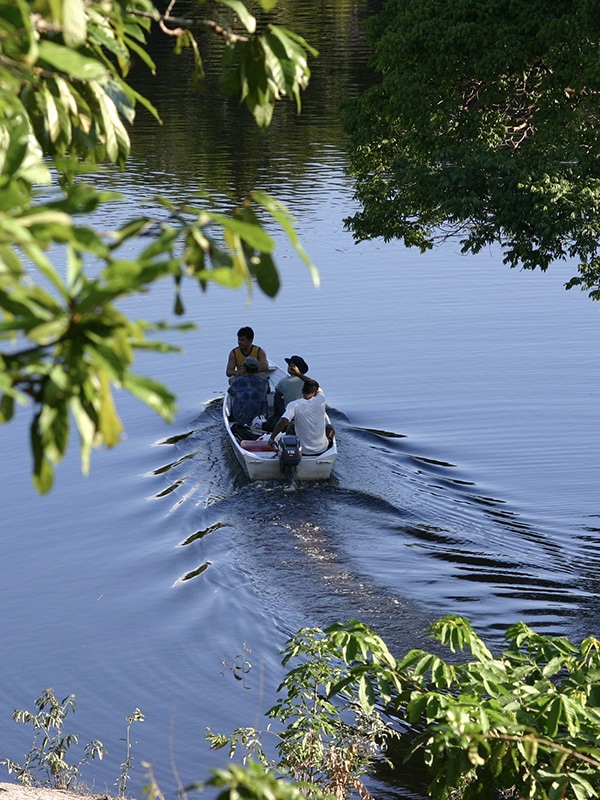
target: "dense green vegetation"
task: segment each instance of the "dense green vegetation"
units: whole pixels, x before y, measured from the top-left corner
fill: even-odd
[[[589,800],[600,796],[600,640],[590,637],[576,645],[565,638],[537,634],[521,622],[506,630],[504,651],[494,654],[464,618],[452,616],[437,621],[430,630],[437,646],[435,651],[415,649],[396,659],[380,636],[357,620],[320,629],[301,629],[289,640],[283,652],[283,664],[287,669],[275,703],[266,713],[265,728],[244,727],[227,734],[208,732],[212,748],[228,748],[231,757],[242,754],[242,762],[217,771],[208,781],[187,787],[186,792],[209,785],[220,788],[219,799],[235,800],[241,797],[286,800],[329,797],[345,800],[353,794],[369,799],[368,774],[385,759],[397,783],[407,785],[410,772],[428,770],[430,783],[418,788],[439,800],[488,800],[495,797],[535,800]],[[36,701],[37,713],[14,711],[14,720],[34,726],[34,743],[23,764],[3,760],[20,781],[27,784],[69,786],[86,760],[103,754],[102,744],[96,740],[86,745],[83,760],[74,765],[67,757],[78,738],[65,730],[66,715],[75,708],[72,695],[59,703],[49,689]],[[127,752],[118,782],[120,796],[124,795],[133,761],[129,737],[130,726],[144,717],[138,709],[127,720]],[[147,797],[163,798],[148,763]],[[247,677],[252,668],[246,652],[233,668]],[[395,755],[399,739],[407,755],[403,764]],[[441,647],[450,650],[448,659],[439,654]]]
[[[332,625],[325,631],[311,629],[299,631],[284,650],[284,665],[292,665],[280,687],[281,696],[266,715],[282,724],[276,735],[278,759],[269,761],[260,746],[271,730],[239,729],[229,737],[209,735],[213,746],[246,746],[248,753],[274,774],[300,781],[309,796],[313,786],[342,800],[353,790],[366,797],[363,776],[387,753],[391,741],[399,736],[407,740],[410,764],[424,764],[430,774],[429,795],[440,800],[488,800],[494,797],[529,798],[537,800],[586,800],[600,796],[600,640],[590,637],[576,645],[563,637],[538,635],[522,622],[512,626],[505,633],[506,649],[494,655],[464,618],[453,616],[441,619],[430,628],[434,639],[451,653],[446,660],[436,652],[414,649],[397,660],[377,634],[360,622]],[[412,767],[395,763],[392,768],[405,775]],[[230,776],[231,798],[236,796],[235,776]]]
[[[600,97],[598,93],[600,32],[597,3],[586,0],[514,0],[388,0],[379,14],[369,20],[368,29],[378,81],[349,107],[347,118],[357,197],[363,208],[347,221],[357,238],[397,238],[424,251],[449,236],[459,238],[463,252],[476,253],[493,243],[500,244],[507,265],[546,270],[555,260],[573,259],[579,271],[566,285],[582,287],[594,299],[600,299]]]

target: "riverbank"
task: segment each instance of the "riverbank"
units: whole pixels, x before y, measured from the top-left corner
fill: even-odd
[[[19,784],[7,783],[0,783],[0,800],[113,800],[108,794],[94,794],[87,792],[81,792],[50,788],[46,787],[26,787]]]

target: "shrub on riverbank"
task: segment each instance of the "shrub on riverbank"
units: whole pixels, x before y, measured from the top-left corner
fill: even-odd
[[[370,797],[364,778],[385,759],[394,774],[404,768],[392,754],[389,744],[401,737],[412,763],[423,763],[430,774],[429,794],[437,800],[473,800],[515,797],[542,800],[587,800],[600,797],[600,640],[589,636],[577,646],[564,637],[538,635],[522,622],[507,628],[505,651],[494,656],[464,617],[448,616],[431,626],[433,639],[451,651],[450,659],[416,648],[397,660],[377,633],[359,621],[297,631],[283,650],[283,665],[288,668],[275,703],[267,712],[265,728],[242,727],[227,735],[209,731],[208,738],[213,749],[228,747],[230,756],[241,753],[243,764],[216,771],[210,780],[187,787],[186,792],[210,786],[219,788],[218,800],[237,800],[241,797],[294,800],[303,795],[315,800],[328,795],[343,800],[356,791],[363,800]],[[65,760],[73,735],[65,736],[61,727],[70,704],[69,698],[58,705],[47,692],[38,701],[38,715],[15,711],[16,719],[47,731],[41,745],[35,744],[18,772],[12,762],[4,761],[25,784],[33,780],[33,767],[45,770],[48,779],[66,787],[78,771]],[[148,766],[149,774],[145,793],[150,800],[163,798]],[[124,796],[131,762],[129,744],[118,795]],[[275,757],[267,755],[266,739],[273,737]]]

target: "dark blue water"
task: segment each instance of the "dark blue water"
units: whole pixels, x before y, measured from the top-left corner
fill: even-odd
[[[205,778],[226,756],[207,750],[205,727],[228,732],[238,725],[259,725],[280,677],[279,650],[295,628],[360,617],[377,629],[398,654],[415,645],[427,646],[426,625],[445,613],[465,614],[494,646],[500,646],[504,629],[521,618],[540,631],[579,638],[597,631],[600,568],[597,433],[600,427],[599,309],[583,295],[562,290],[574,268],[560,264],[545,275],[507,270],[496,251],[465,259],[452,244],[425,256],[380,241],[355,246],[341,221],[353,208],[343,149],[320,128],[309,106],[309,120],[277,155],[256,165],[259,176],[276,167],[277,180],[269,189],[291,205],[300,235],[322,275],[319,290],[280,233],[274,232],[283,286],[276,301],[211,287],[205,295],[190,285],[183,298],[198,331],[171,337],[186,348],[181,356],[142,356],[137,370],[166,381],[180,396],[176,423],[169,427],[125,394],[116,398],[128,432],[116,450],[94,453],[90,478],[81,477],[76,441],[59,470],[52,495],[40,499],[31,487],[27,439],[28,409],[3,429],[2,520],[0,755],[22,760],[31,736],[9,719],[13,708],[29,708],[45,687],[79,698],[73,725],[82,742],[98,737],[109,746],[109,758],[85,773],[98,791],[112,791],[124,754],[125,717],[139,706],[147,720],[133,727],[135,770],[130,793],[141,798],[142,760],[152,761],[163,791],[173,798],[178,782]],[[325,389],[337,428],[340,456],[330,483],[285,488],[245,481],[221,431],[219,400],[225,388],[225,359],[242,324],[254,326],[257,341],[276,363],[298,352]],[[175,201],[188,197],[203,175],[197,135],[182,116],[167,131],[194,143],[187,171],[168,164],[169,138],[136,157],[127,176],[100,175],[97,182],[118,183],[127,202],[106,212],[100,224],[113,225],[137,213],[140,200],[156,187]],[[126,306],[131,313],[150,319],[170,317],[172,289],[166,284]],[[244,686],[231,675],[236,656],[246,653],[252,667]],[[378,792],[408,799],[415,789],[383,785]],[[297,175],[297,149],[308,143],[311,155]],[[162,135],[142,126],[139,139]]]

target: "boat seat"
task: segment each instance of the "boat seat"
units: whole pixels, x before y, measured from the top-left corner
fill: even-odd
[[[270,444],[268,440],[242,440],[239,445],[244,449],[248,451],[255,452],[274,452],[274,448]]]

